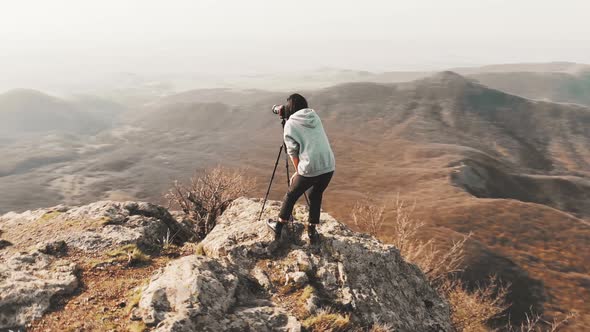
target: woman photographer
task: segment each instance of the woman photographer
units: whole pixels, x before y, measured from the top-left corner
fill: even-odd
[[[276,240],[280,238],[283,225],[290,220],[295,203],[308,190],[309,204],[309,217],[306,229],[311,244],[317,243],[319,236],[316,227],[319,222],[323,192],[327,187],[333,175],[335,168],[335,158],[328,139],[318,115],[313,109],[309,108],[306,99],[299,94],[292,94],[287,100],[287,104],[282,111],[281,116],[289,117],[284,126],[284,139],[286,150],[290,157],[296,170],[295,174],[291,177],[290,186],[284,198],[277,221],[270,218],[266,223],[274,231]]]

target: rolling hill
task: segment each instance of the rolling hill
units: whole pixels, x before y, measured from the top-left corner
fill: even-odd
[[[51,96],[35,90],[23,89],[16,89],[0,94],[0,135],[6,138],[13,138],[26,134],[68,133],[74,134],[85,133],[95,133],[111,126],[115,117],[125,109],[121,105],[96,98],[92,98],[80,96],[74,100],[66,100]]]
[[[489,273],[497,273],[515,286],[510,314],[515,321],[524,319],[529,306],[549,318],[574,309],[581,312],[574,329],[590,323],[590,306],[581,299],[590,297],[589,278],[590,209],[590,109],[583,106],[537,101],[499,91],[453,72],[442,72],[416,81],[401,83],[349,83],[302,92],[321,116],[336,155],[338,165],[334,179],[325,197],[325,209],[337,218],[348,221],[352,204],[369,192],[382,201],[398,196],[416,204],[415,217],[427,222],[433,231],[425,237],[436,236],[443,243],[451,240],[453,234],[474,232],[465,280],[474,285]],[[101,198],[118,199],[136,198],[162,202],[161,195],[174,179],[186,179],[194,170],[217,165],[247,167],[249,174],[259,180],[255,192],[263,196],[281,141],[280,120],[268,110],[272,104],[283,102],[287,95],[257,90],[210,89],[189,91],[166,97],[125,115],[122,125],[101,133],[91,140],[80,140],[74,157],[35,168],[34,172],[7,173],[0,178],[0,184],[14,194],[1,197],[0,210],[31,208],[63,201],[67,203],[87,203]],[[279,199],[284,193],[284,169],[281,165],[270,197]],[[43,190],[36,190],[34,198],[26,195],[43,183]],[[383,237],[393,229],[385,224]]]

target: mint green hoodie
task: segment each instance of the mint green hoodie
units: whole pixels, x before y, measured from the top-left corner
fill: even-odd
[[[298,111],[291,115],[285,124],[284,131],[284,139],[288,155],[299,157],[298,174],[307,177],[312,177],[327,173],[335,170],[335,158],[328,139],[318,115],[313,109],[307,108]]]

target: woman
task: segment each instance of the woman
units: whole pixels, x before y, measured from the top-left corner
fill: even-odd
[[[287,99],[286,112],[290,115],[284,126],[284,139],[286,150],[290,157],[296,170],[295,174],[291,177],[290,186],[284,198],[279,215],[278,220],[268,219],[267,224],[275,233],[275,238],[279,240],[284,224],[290,220],[295,203],[309,189],[309,217],[306,229],[311,244],[316,243],[319,239],[316,227],[319,221],[323,191],[327,188],[335,169],[335,158],[319,117],[313,109],[309,108],[306,99],[299,94],[293,94]]]

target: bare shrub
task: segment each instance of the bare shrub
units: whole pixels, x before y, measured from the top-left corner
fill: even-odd
[[[404,259],[419,266],[433,283],[451,274],[460,270],[460,265],[464,257],[464,246],[470,234],[455,242],[448,248],[437,247],[432,239],[426,241],[421,239],[421,235],[426,231],[425,223],[413,217],[416,204],[408,205],[397,196],[393,199],[380,204],[368,194],[365,199],[356,203],[353,208],[352,215],[355,226],[362,232],[368,233],[380,239],[397,247]],[[391,236],[382,236],[381,230],[386,220],[385,211],[393,211],[394,216],[391,220],[387,220],[387,224],[392,228]]]
[[[451,318],[453,325],[457,331],[469,332],[484,331],[489,331],[486,325],[489,321],[502,315],[509,306],[506,300],[506,296],[508,293],[508,287],[499,283],[496,278],[492,277],[486,285],[478,287],[473,290],[468,290],[462,282],[458,280],[447,279],[439,284],[438,290],[449,302],[451,310]]]
[[[376,203],[374,199],[371,196],[367,195],[367,197],[361,201],[357,201],[353,207],[351,213],[355,226],[363,232],[367,233],[373,236],[379,236],[384,220],[385,205]]]
[[[184,214],[187,219],[191,222],[199,240],[203,239],[214,227],[218,216],[227,208],[232,201],[239,197],[247,194],[253,187],[255,183],[254,180],[247,178],[243,170],[232,170],[218,166],[202,174],[196,173],[190,180],[188,186],[176,180],[172,187],[164,196],[168,201],[169,208],[179,208]]]
[[[550,322],[543,320],[541,316],[532,314],[526,316],[526,320],[520,326],[516,327],[512,326],[510,323],[505,327],[504,331],[515,332],[558,332],[575,318],[576,314],[570,311],[564,318],[558,320],[556,319]]]

